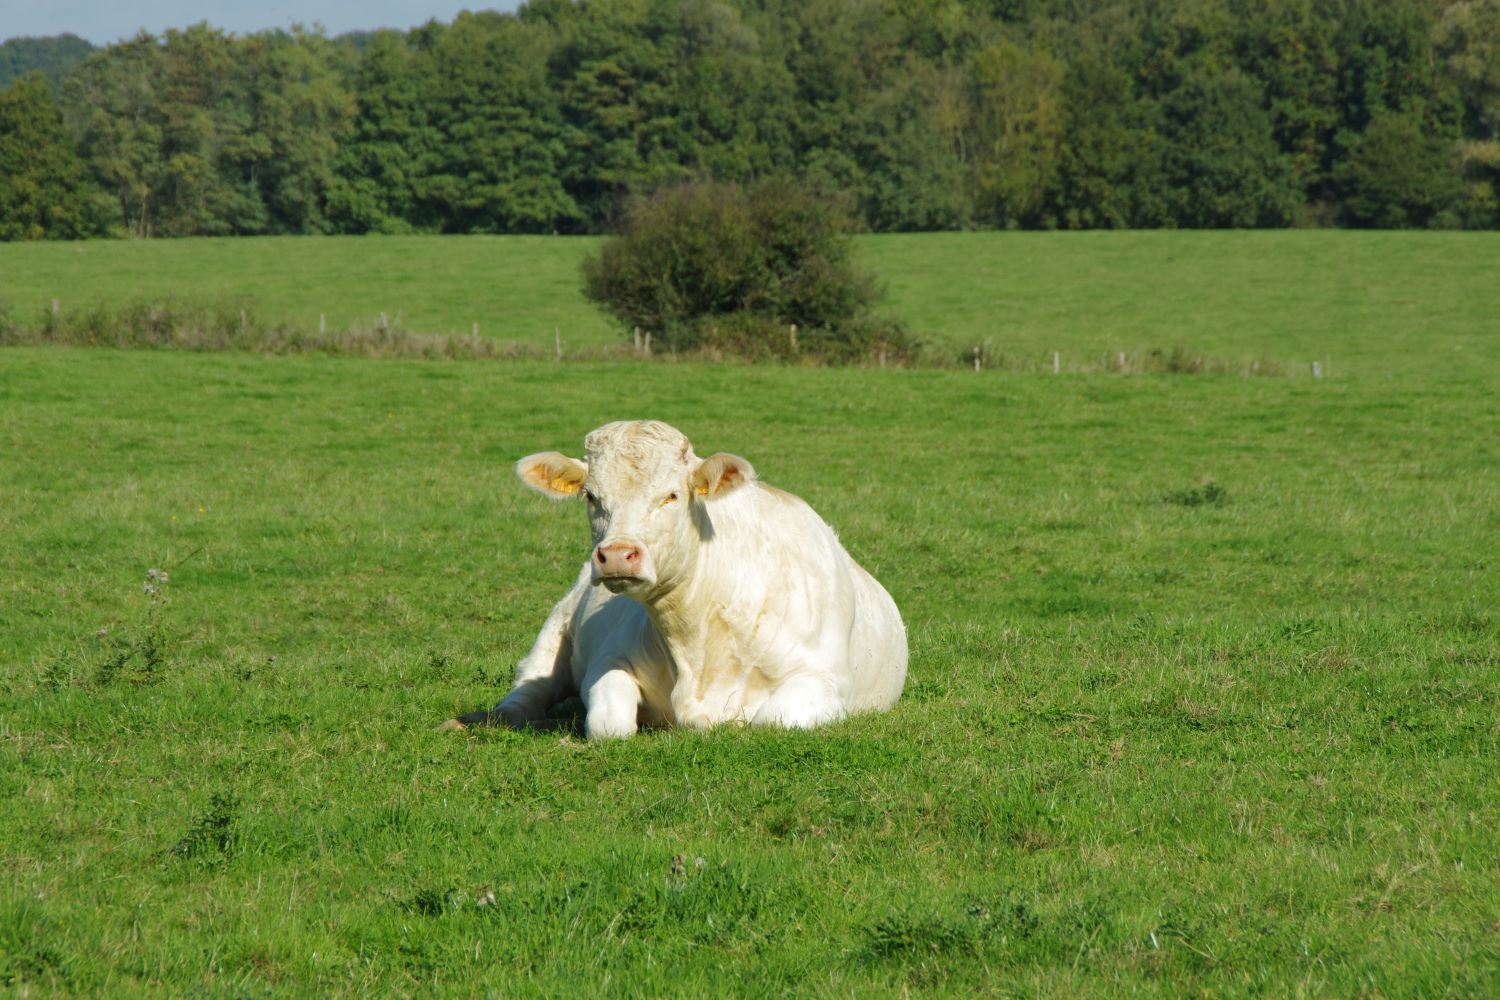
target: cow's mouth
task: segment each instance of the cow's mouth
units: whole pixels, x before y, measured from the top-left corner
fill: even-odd
[[[613,594],[620,594],[645,584],[645,580],[637,576],[609,576],[600,578],[598,582]]]

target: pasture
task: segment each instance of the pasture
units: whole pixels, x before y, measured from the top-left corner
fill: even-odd
[[[1500,368],[1500,283],[1494,279],[1500,239],[1495,233],[1290,231],[1161,233],[946,233],[858,236],[857,257],[887,288],[887,306],[926,345],[925,360],[952,365],[978,345],[992,362],[1017,370],[1050,370],[1054,351],[1066,370],[1104,369],[1123,351],[1130,358],[1177,350],[1244,367],[1255,361],[1306,374],[1313,360],[1331,363],[1334,373],[1389,377]],[[417,333],[469,335],[477,322],[482,336],[550,353],[559,334],[566,353],[587,354],[626,338],[580,295],[579,261],[599,244],[589,237],[311,237],[0,244],[0,319],[34,325],[55,298],[64,312],[164,300],[206,308],[249,311],[268,323],[288,323],[303,330],[373,328],[383,313],[391,324]]]
[[[1479,996],[1500,993],[1500,700],[1495,537],[1500,537],[1500,414],[1494,296],[1466,236],[1349,234],[1348,271],[1251,297],[1265,275],[1252,263],[1177,299],[1092,287],[1117,280],[1108,239],[1073,241],[1069,263],[1027,273],[1019,236],[1014,264],[993,277],[1034,287],[988,322],[1037,350],[1064,339],[1081,351],[1173,346],[1286,360],[1327,343],[1335,377],[807,369],[653,363],[429,362],[23,347],[0,352],[0,984],[19,994],[274,996],[1133,995]],[[649,413],[682,427],[701,451],[738,450],[772,483],[808,498],[898,601],[911,632],[911,677],[897,709],[807,734],[725,728],[592,746],[555,733],[433,732],[450,714],[492,704],[587,549],[583,512],[523,490],[510,462],[542,448],[577,453],[583,432],[609,419]],[[893,295],[972,315],[952,343],[982,332],[984,291],[927,268],[936,249],[889,276]],[[0,247],[5,266],[65,252],[215,253],[212,243]],[[1179,234],[1185,268],[1222,247],[1341,234]],[[1400,259],[1427,277],[1392,288],[1362,284]],[[1120,236],[1166,252],[1171,234]],[[1065,251],[1039,236],[1035,260]]]

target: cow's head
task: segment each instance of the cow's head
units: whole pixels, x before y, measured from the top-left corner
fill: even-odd
[[[556,500],[582,496],[587,502],[594,546],[591,558],[593,583],[644,599],[684,578],[698,547],[713,534],[712,523],[704,506],[754,480],[754,470],[745,459],[724,452],[699,461],[686,437],[672,426],[655,421],[613,422],[590,433],[585,439],[585,460],[579,461],[555,452],[532,454],[516,464],[517,475],[526,485]]]

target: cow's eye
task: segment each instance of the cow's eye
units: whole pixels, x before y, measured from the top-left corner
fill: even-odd
[[[678,493],[672,492],[663,498],[661,505],[664,506],[670,505],[677,502],[679,498]]]

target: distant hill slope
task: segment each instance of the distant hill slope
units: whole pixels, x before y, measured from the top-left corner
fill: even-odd
[[[32,71],[40,71],[55,85],[66,76],[96,48],[93,44],[71,33],[45,37],[13,37],[0,44],[0,86],[6,86],[14,79]]]

